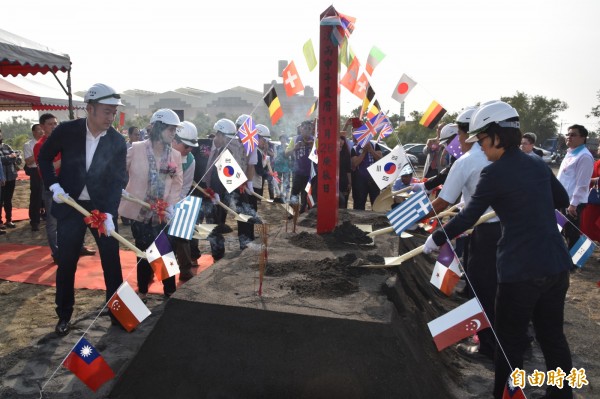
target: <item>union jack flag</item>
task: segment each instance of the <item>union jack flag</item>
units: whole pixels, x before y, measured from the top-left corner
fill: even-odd
[[[256,128],[255,124],[251,116],[249,116],[244,123],[238,130],[238,134],[245,149],[248,156],[258,145],[258,132]]]
[[[394,130],[394,128],[391,122],[387,116],[385,116],[385,120],[382,124],[381,130],[379,130],[379,135],[377,138],[377,142],[378,142],[384,139],[390,135]]]
[[[372,118],[365,121],[365,124],[355,131],[353,135],[359,145],[362,147],[374,137],[377,137],[385,127],[387,131],[386,125],[391,125],[391,123],[385,114],[381,112]],[[387,137],[385,136],[381,137],[378,137],[378,141],[382,138]]]

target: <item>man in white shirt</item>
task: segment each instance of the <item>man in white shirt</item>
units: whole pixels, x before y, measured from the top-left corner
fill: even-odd
[[[587,202],[590,180],[592,175],[594,160],[592,155],[585,145],[588,134],[587,130],[584,126],[575,124],[568,128],[568,132],[566,136],[567,152],[560,166],[557,177],[569,195],[570,203],[569,207],[562,211],[571,223],[566,223],[562,234],[566,237],[568,248],[571,249],[580,237],[579,224],[580,215]]]
[[[25,164],[24,171],[30,178],[30,191],[29,214],[30,224],[32,231],[36,232],[39,231],[40,217],[40,211],[42,203],[42,185],[41,178],[39,174],[33,151],[34,146],[40,138],[44,135],[44,131],[38,122],[31,127],[33,138],[25,143],[23,149],[23,153]]]
[[[488,221],[474,228],[468,242],[464,257],[465,261],[463,265],[469,281],[485,312],[492,326],[494,322],[495,314],[494,309],[497,283],[496,254],[497,243],[501,236],[501,228],[498,217],[494,217]],[[470,117],[475,113],[476,108],[468,108],[457,116],[458,135],[463,155],[455,161],[438,196],[432,203],[433,210],[427,217],[433,216],[458,201],[461,196],[466,207],[468,205],[479,181],[481,170],[490,163],[478,143],[467,143]],[[486,329],[478,332],[479,344],[459,344],[458,349],[468,354],[478,353],[493,360],[496,341],[491,329]],[[488,208],[485,213],[492,212],[492,208]],[[469,291],[469,295],[474,294]]]

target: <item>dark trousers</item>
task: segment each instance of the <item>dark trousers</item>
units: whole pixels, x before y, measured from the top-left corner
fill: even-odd
[[[300,211],[303,212],[305,211],[307,204],[307,194],[305,188],[309,180],[309,176],[306,176],[294,173],[293,175],[290,202],[292,202],[292,197],[297,197],[297,201],[300,205]]]
[[[181,272],[191,272],[192,265],[191,246],[191,241],[179,237],[169,236],[169,239],[172,244],[179,267]]]
[[[475,227],[469,239],[468,259],[467,276],[493,328],[494,325],[495,315],[495,302],[497,287],[497,278],[496,257],[497,243],[501,236],[501,226],[499,222],[493,223],[484,223]],[[485,329],[477,333],[480,341],[480,353],[493,358],[496,345],[496,341],[491,329]]]
[[[574,217],[567,213],[565,209],[561,210],[561,211],[571,223],[566,223],[563,229],[562,234],[566,239],[569,250],[572,248],[579,239],[581,235],[579,230],[580,220],[581,214],[586,204],[581,204],[577,206],[577,215],[578,216]]]
[[[255,196],[244,193],[243,194],[236,190],[234,196],[236,200],[236,212],[252,216],[256,216],[257,204],[257,199]],[[238,236],[240,247],[240,249],[245,249],[249,243],[255,239],[254,230],[254,223],[241,222],[237,221],[238,231]]]
[[[6,218],[6,222],[12,222],[12,201],[16,183],[16,180],[10,180],[5,182],[5,184],[2,188],[0,195],[0,222],[1,220],[1,210],[4,209],[5,216]]]
[[[151,222],[147,223],[136,221],[132,221],[131,226],[132,234],[134,238],[136,247],[143,251],[147,249],[154,241],[159,234],[164,228],[166,224],[161,224],[153,226]],[[146,294],[148,291],[148,287],[154,272],[148,261],[144,258],[137,258],[137,280],[139,293]],[[176,291],[175,275],[162,281],[163,287],[163,291],[165,295],[170,295]]]
[[[565,297],[569,286],[569,271],[557,274],[522,282],[510,283],[499,283],[497,292],[495,329],[500,342],[510,364],[508,364],[502,352],[498,349],[495,356],[495,376],[494,397],[498,399],[502,398],[504,387],[511,372],[511,367],[523,369],[523,355],[529,344],[529,339],[527,334],[529,322],[532,321],[536,337],[544,356],[547,370],[555,370],[559,366],[567,375],[572,367],[571,353],[563,330]],[[547,387],[547,398],[572,398],[572,390],[566,382],[561,390],[551,385]]]
[[[353,201],[354,199],[353,209],[358,210],[365,210],[366,202],[368,197],[372,205],[380,192],[379,188],[373,179],[369,176],[363,176],[358,173],[356,175],[356,180],[353,184],[352,191],[353,189]]]
[[[40,222],[40,211],[42,204],[42,190],[43,188],[41,178],[39,175],[37,167],[33,168],[25,167],[28,171],[30,178],[29,217],[31,226],[38,226]]]
[[[223,258],[225,251],[225,240],[223,235],[221,232],[226,221],[227,215],[227,211],[220,206],[212,204],[208,198],[203,201],[202,207],[207,223],[212,224],[217,224],[217,227],[207,236],[211,249],[211,255],[215,261]],[[221,201],[227,205],[230,201],[229,194],[225,194],[221,197]]]
[[[56,278],[56,312],[60,319],[70,320],[73,311],[74,301],[74,283],[78,260],[86,231],[88,227],[84,222],[84,216],[74,210],[66,217],[57,221],[57,241],[60,248],[58,255],[58,266]],[[90,228],[99,250],[106,289],[106,300],[108,301],[123,281],[119,253],[119,245],[116,239],[105,236],[99,236],[97,229]],[[90,201],[78,201],[86,210],[91,211],[92,206]],[[117,227],[117,220],[113,217],[116,231]]]

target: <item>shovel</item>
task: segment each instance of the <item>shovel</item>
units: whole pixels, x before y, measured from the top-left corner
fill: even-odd
[[[235,220],[242,222],[247,222],[253,217],[243,214],[239,214],[229,207],[224,204],[219,200],[217,203],[220,206],[235,217]],[[202,187],[198,186],[197,185],[197,189],[201,191],[202,193],[208,197],[210,197],[210,196]]]
[[[136,253],[136,256],[140,258],[146,258],[146,254],[126,239],[120,235],[116,231],[110,232],[110,237],[112,237]],[[82,214],[87,217],[91,215],[86,209],[82,207],[74,200],[68,196],[65,196],[59,193],[58,197],[67,204],[74,208]]]
[[[397,257],[384,257],[384,265],[363,265],[359,267],[372,268],[385,268],[402,264],[406,260],[410,259],[423,252],[424,244],[404,254]],[[475,225],[476,226],[489,220],[496,216],[496,212],[491,212],[480,217],[480,218]],[[469,230],[464,233],[471,233],[472,229]]]
[[[410,191],[413,187],[410,185],[401,189],[397,191],[391,191],[391,184],[379,194],[374,202],[372,206],[372,210],[376,212],[384,212],[389,211],[394,202],[394,196]]]

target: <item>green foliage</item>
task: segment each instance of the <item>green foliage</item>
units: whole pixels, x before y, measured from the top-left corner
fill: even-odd
[[[537,95],[531,96],[521,92],[517,92],[513,97],[502,97],[501,100],[507,102],[518,111],[521,125],[521,130],[523,133],[528,132],[534,132],[537,136],[537,142],[542,144],[545,139],[554,137],[557,134],[559,125],[556,121],[558,117],[557,113],[564,111],[568,108],[567,103],[557,99],[547,99],[546,97]]]
[[[15,150],[22,150],[23,144],[27,141],[32,138],[31,133],[31,126],[38,122],[35,120],[27,119],[20,116],[11,116],[12,122],[0,122],[0,129],[2,133],[4,141],[8,144]]]
[[[199,137],[205,138],[213,131],[214,121],[206,114],[198,113],[195,118],[190,121],[196,126],[198,133]]]
[[[590,114],[586,115],[586,118],[592,118],[590,117],[600,118],[600,89],[597,93],[597,98],[599,102],[599,104],[593,107],[592,108]],[[597,123],[597,127],[598,129],[597,134],[600,134],[600,122]]]

